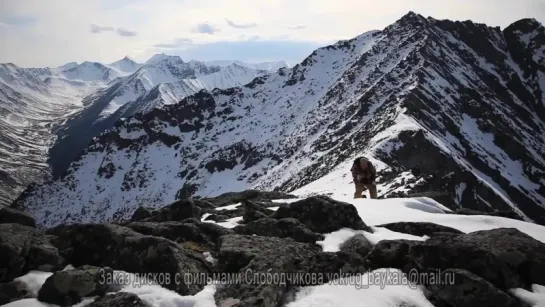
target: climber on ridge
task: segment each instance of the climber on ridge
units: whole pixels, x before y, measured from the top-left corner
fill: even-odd
[[[376,170],[373,164],[367,159],[363,157],[357,157],[352,166],[351,171],[353,179],[355,186],[355,191],[354,198],[362,198],[362,193],[367,189],[369,189],[370,198],[375,199],[377,198],[377,189],[375,180],[376,178]]]

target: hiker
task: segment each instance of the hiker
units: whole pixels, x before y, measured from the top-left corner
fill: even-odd
[[[376,178],[376,170],[373,164],[367,159],[363,157],[358,157],[360,158],[356,158],[352,166],[351,171],[353,179],[355,186],[355,191],[354,198],[362,198],[362,193],[367,189],[369,189],[370,198],[375,199],[377,198],[377,189],[375,180]]]

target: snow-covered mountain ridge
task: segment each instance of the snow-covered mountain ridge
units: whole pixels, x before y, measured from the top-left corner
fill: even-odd
[[[428,18],[410,13],[382,31],[372,31],[346,41],[317,50],[295,67],[281,69],[276,73],[257,78],[245,86],[201,92],[183,99],[180,103],[143,113],[118,121],[114,128],[97,137],[61,178],[42,185],[30,187],[14,204],[28,210],[44,225],[78,222],[113,220],[130,216],[139,205],[161,207],[187,195],[212,196],[225,192],[255,188],[291,191],[317,185],[326,191],[330,186],[351,184],[348,171],[353,158],[362,154],[372,157],[380,170],[379,197],[385,197],[437,190],[445,195],[433,196],[449,207],[510,210],[530,221],[545,223],[545,139],[545,70],[543,66],[545,29],[534,19],[519,20],[503,30],[468,21],[458,22]]]
[[[249,70],[228,68],[210,67],[200,62],[193,61],[185,64],[203,77],[203,80],[193,80],[187,81],[174,77],[170,78],[174,83],[164,83],[150,78],[149,71],[139,69],[144,66],[127,57],[109,64],[103,64],[94,62],[70,63],[54,68],[23,68],[11,63],[0,65],[0,205],[8,205],[32,182],[40,183],[51,175],[51,169],[47,162],[50,149],[57,139],[57,131],[63,131],[67,120],[72,120],[88,109],[94,98],[111,91],[111,85],[115,86],[124,80],[135,80],[143,75],[148,82],[141,86],[152,93],[155,87],[163,93],[152,101],[142,104],[135,104],[134,108],[143,111],[162,105],[163,101],[168,104],[176,102],[179,98],[193,93],[209,85],[232,86],[243,84],[245,78],[249,81],[254,77]],[[118,101],[114,101],[103,111],[107,114]],[[131,109],[128,105],[120,115],[129,114]],[[228,78],[241,83],[227,83]],[[81,143],[84,149],[90,138]],[[113,116],[109,121],[113,123],[118,117]]]
[[[87,107],[70,119],[58,133],[60,137],[50,151],[50,161],[55,176],[62,174],[73,160],[87,147],[92,138],[113,127],[115,121],[132,115],[138,112],[145,112],[171,104],[176,103],[185,97],[194,94],[203,89],[210,90],[217,88],[221,89],[244,85],[250,82],[255,78],[269,74],[269,70],[259,70],[235,63],[225,66],[213,66],[197,61],[184,62],[180,57],[158,54],[151,58],[142,66],[131,75],[117,79],[106,88],[86,98],[84,103]],[[268,65],[264,62],[261,66]]]

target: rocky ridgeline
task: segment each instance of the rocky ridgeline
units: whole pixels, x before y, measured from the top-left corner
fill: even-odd
[[[160,273],[172,276],[220,276],[216,273],[246,274],[315,273],[326,278],[310,279],[287,279],[280,283],[254,283],[242,277],[238,282],[218,286],[215,296],[217,306],[281,306],[292,291],[299,287],[327,283],[328,273],[360,274],[380,268],[396,268],[406,273],[416,270],[421,273],[432,272],[454,277],[451,284],[424,283],[426,297],[436,306],[478,306],[523,306],[508,290],[515,288],[530,289],[532,284],[545,285],[545,244],[513,228],[502,228],[465,234],[455,229],[430,223],[396,223],[379,226],[398,232],[429,237],[427,241],[383,240],[373,246],[363,235],[355,235],[342,244],[339,252],[326,252],[315,242],[323,240],[325,234],[344,228],[373,232],[360,217],[354,206],[323,196],[316,196],[289,203],[276,203],[272,199],[288,199],[294,196],[275,192],[246,191],[226,194],[213,198],[183,199],[161,209],[138,208],[131,220],[113,224],[81,224],[63,225],[48,229],[37,229],[33,218],[24,213],[8,208],[0,208],[0,304],[34,296],[42,302],[66,306],[76,304],[86,297],[98,297],[90,306],[148,306],[138,296],[120,291],[120,284],[103,277],[115,270],[136,273]],[[205,288],[205,280],[172,279],[160,284],[182,295],[193,295]],[[54,272],[35,294],[16,278],[32,270]],[[232,230],[216,224],[202,221],[203,217],[209,220],[222,221],[240,216],[244,219]],[[216,207],[242,203],[234,209],[215,210]],[[267,209],[278,206],[277,212]]]

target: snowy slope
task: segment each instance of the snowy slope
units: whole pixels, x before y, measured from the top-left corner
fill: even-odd
[[[54,142],[56,137],[53,131],[69,117],[83,107],[82,99],[91,93],[104,87],[109,78],[117,74],[100,64],[87,62],[80,65],[76,63],[70,63],[54,68],[22,68],[12,64],[0,64],[0,205],[9,205],[31,182],[41,182],[49,177],[51,172],[47,162],[48,149]]]
[[[198,61],[184,62],[180,57],[161,54],[154,56],[134,73],[128,76],[120,78],[103,90],[85,99],[86,108],[70,120],[59,134],[61,138],[51,151],[51,159],[54,173],[58,175],[64,171],[72,160],[86,147],[93,137],[112,127],[118,119],[127,117],[139,112],[147,112],[154,108],[175,103],[187,96],[194,94],[203,89],[226,88],[247,84],[257,77],[266,75],[268,71],[252,69],[235,64],[224,67],[210,66]]]
[[[133,73],[141,67],[143,65],[136,62],[128,57],[124,57],[123,59],[117,61],[107,65],[107,66],[116,71],[122,76],[129,75]]]
[[[117,122],[114,128],[96,138],[63,176],[46,184],[28,189],[16,203],[32,212],[40,223],[51,225],[67,222],[98,221],[128,217],[138,205],[161,207],[178,198],[192,195],[211,196],[230,191],[254,188],[294,191],[314,182],[336,186],[338,181],[327,179],[340,177],[350,187],[349,164],[355,156],[363,154],[374,158],[380,169],[379,196],[390,197],[432,191],[441,192],[433,197],[450,208],[462,207],[486,210],[496,209],[513,211],[529,221],[545,223],[545,162],[542,154],[545,150],[545,122],[543,116],[543,67],[538,64],[544,28],[534,20],[520,20],[504,30],[470,22],[437,20],[410,13],[384,30],[367,32],[353,39],[316,50],[300,64],[256,79],[242,87],[200,92],[180,102]]]
[[[69,80],[82,81],[101,81],[106,83],[113,80],[121,75],[119,72],[100,63],[96,62],[84,62],[72,68],[59,72],[58,75],[59,76]]]
[[[32,70],[24,69],[12,64],[0,64],[0,205],[9,205],[31,182],[41,182],[48,178],[50,171],[46,162],[48,150],[55,138],[52,129],[72,113],[81,108],[81,98],[94,89],[93,85],[67,84],[58,80],[49,78],[42,81]]]

